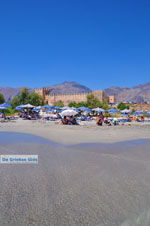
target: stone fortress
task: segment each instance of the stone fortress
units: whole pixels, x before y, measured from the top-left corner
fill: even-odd
[[[56,102],[59,101],[61,101],[65,104],[63,105],[67,105],[71,102],[83,102],[87,100],[87,94],[90,94],[88,93],[78,93],[70,94],[66,93],[62,94],[51,94],[51,92],[52,90],[48,88],[37,88],[36,87],[35,92],[39,94],[47,104],[52,105]],[[90,92],[95,96],[101,101],[105,101],[109,103],[114,103],[115,101],[115,97],[113,96],[107,96],[103,90],[97,90]]]

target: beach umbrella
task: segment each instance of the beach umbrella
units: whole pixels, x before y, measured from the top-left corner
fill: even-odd
[[[45,105],[40,107],[43,108],[48,109],[49,108],[53,108],[53,106],[49,105]]]
[[[48,109],[47,112],[54,112],[54,110],[52,109]]]
[[[19,106],[15,108],[15,110],[20,111],[22,110],[22,107],[19,107]]]
[[[91,110],[98,112],[99,113],[105,112],[105,110],[101,108],[97,107],[99,108],[95,108]]]
[[[43,107],[39,106],[36,106],[36,109],[41,109]]]
[[[22,108],[32,108],[36,107],[32,105],[28,103],[29,104],[22,105]]]
[[[93,111],[91,109],[87,109],[83,112],[90,113]]]
[[[83,112],[91,113],[92,111],[92,110],[86,107],[80,107],[76,110],[79,111],[85,111]]]
[[[147,116],[150,116],[150,112],[148,112],[144,114]]]
[[[92,110],[86,107],[80,107],[76,110],[79,111],[81,111],[89,113],[93,112],[92,111]]]
[[[66,116],[74,116],[78,114],[78,112],[74,110],[68,109],[63,111],[62,110],[61,115]]]
[[[139,116],[141,114],[139,113],[134,112],[133,115],[135,116]]]
[[[41,110],[39,108],[36,108],[32,109],[32,111],[39,112]]]
[[[119,112],[119,110],[115,108],[112,108],[107,111],[110,113],[115,113]]]
[[[89,109],[89,108],[82,106],[84,107],[79,107],[78,110],[83,111],[85,111]]]
[[[24,105],[23,104],[18,106],[14,109],[20,111],[21,111]]]
[[[69,108],[65,110],[73,110],[77,112],[81,112],[77,109],[78,108],[72,107]]]
[[[138,115],[143,114],[145,113],[142,111],[136,111],[132,114],[134,115]]]
[[[137,113],[143,114],[145,112],[141,110],[138,111],[134,111]]]
[[[78,110],[76,107],[71,107],[71,109]]]
[[[0,106],[0,110],[5,110],[6,108],[7,107]]]
[[[72,108],[68,106],[65,106],[60,109],[65,110],[67,110],[72,109]]]
[[[0,105],[2,107],[8,108],[13,106],[11,106],[11,105],[7,103],[4,103]]]
[[[129,114],[131,111],[132,110],[126,109],[125,109],[120,112],[122,113]]]
[[[61,107],[57,106],[52,107],[57,110],[57,109],[61,109]]]

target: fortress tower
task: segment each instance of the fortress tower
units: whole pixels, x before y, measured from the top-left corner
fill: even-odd
[[[35,92],[36,93],[42,97],[44,101],[48,104],[48,102],[47,98],[49,95],[51,91],[51,89],[47,88],[37,88],[34,90]]]
[[[98,90],[94,91],[91,93],[95,95],[93,96],[96,96],[100,101],[104,101],[109,102],[109,98],[105,93],[103,90]]]
[[[44,97],[50,93],[50,89],[46,88],[36,88],[35,91],[36,93],[43,97]]]

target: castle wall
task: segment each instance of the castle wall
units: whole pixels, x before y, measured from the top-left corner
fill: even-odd
[[[61,100],[64,104],[64,105],[68,105],[71,102],[85,102],[87,99],[87,93],[65,94],[50,94],[50,90],[45,88],[40,88],[42,89],[35,89],[35,92],[42,96],[44,100],[47,104],[52,105],[56,102]],[[109,102],[109,98],[110,97],[106,96],[105,92],[101,90],[97,90],[97,91],[90,92],[92,93],[101,101],[105,101]]]
[[[56,95],[47,95],[45,98],[45,99],[47,102],[47,103],[51,105],[55,103],[56,102],[61,100],[64,104],[64,105],[68,105],[71,102],[79,102],[86,101],[87,92],[86,94],[82,93],[83,94],[72,94]]]

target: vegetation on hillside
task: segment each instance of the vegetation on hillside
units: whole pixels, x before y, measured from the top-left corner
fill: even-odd
[[[59,100],[60,101],[56,101],[53,105],[53,106],[64,107],[64,105],[63,101]]]
[[[121,102],[121,103],[118,104],[117,107],[119,110],[129,109],[129,105],[125,104]]]
[[[12,108],[9,108],[5,109],[5,114],[6,116],[10,116],[14,115],[16,111],[14,111],[16,110]]]
[[[0,93],[0,104],[3,104],[5,101],[3,94]]]
[[[109,109],[108,103],[106,102],[102,102],[93,94],[91,93],[87,95],[87,101],[85,102],[80,102],[78,103],[74,102],[70,102],[68,106],[71,107],[77,107],[75,108],[82,107],[87,107],[92,109],[95,108],[99,107],[105,109],[105,110]]]
[[[44,104],[44,102],[41,96],[34,92],[33,93],[29,93],[27,89],[25,88],[23,88],[20,94],[21,95],[15,96],[12,100],[11,105],[15,108],[17,106],[22,105],[20,104],[25,104],[29,103],[35,106],[39,106]]]

